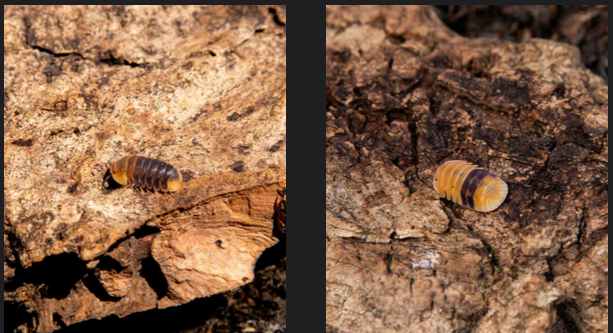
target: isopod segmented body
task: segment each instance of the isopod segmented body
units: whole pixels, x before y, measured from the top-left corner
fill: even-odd
[[[117,161],[111,165],[110,170],[113,179],[119,184],[123,186],[132,186],[162,192],[175,192],[179,190],[183,181],[182,174],[174,167],[164,162],[149,158],[138,156],[127,156]]]
[[[433,186],[438,193],[442,197],[480,212],[489,212],[498,208],[506,198],[508,191],[508,187],[506,183],[496,175],[487,170],[480,168],[473,164],[458,160],[452,160],[445,163],[437,169],[433,182]]]

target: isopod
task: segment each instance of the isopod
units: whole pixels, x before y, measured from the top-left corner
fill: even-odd
[[[182,174],[174,167],[164,162],[157,160],[140,156],[127,156],[115,162],[110,167],[110,172],[114,180],[119,184],[123,186],[139,187],[140,189],[152,190],[160,192],[175,192],[179,190],[183,181]]]
[[[507,196],[508,192],[508,186],[501,178],[487,170],[465,161],[456,160],[446,162],[438,168],[434,177],[433,184],[434,188],[440,196],[459,204],[480,212],[489,212],[495,210],[503,203]]]

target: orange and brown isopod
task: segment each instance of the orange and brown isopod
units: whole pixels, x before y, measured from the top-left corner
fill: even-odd
[[[138,156],[127,156],[113,163],[110,168],[110,172],[114,180],[119,184],[123,186],[127,186],[138,187],[144,189],[162,192],[175,192],[179,190],[183,181],[182,174],[174,167],[164,162],[149,158]]]
[[[508,191],[508,187],[506,183],[496,175],[487,170],[461,160],[452,160],[445,163],[438,168],[433,181],[433,186],[440,196],[452,201],[480,212],[489,212],[498,208],[506,198]]]

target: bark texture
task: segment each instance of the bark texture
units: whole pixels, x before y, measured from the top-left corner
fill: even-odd
[[[518,44],[490,39],[466,39],[447,29],[430,6],[326,6],[326,220],[327,245],[326,290],[327,331],[338,332],[608,332],[608,86],[581,64],[579,51],[573,46],[534,38]],[[432,186],[433,170],[448,159],[464,159],[493,171],[509,184],[510,194],[497,211],[481,214],[439,198]]]
[[[241,286],[253,280],[253,266],[262,252],[278,242],[278,226],[286,224],[278,208],[285,203],[286,153],[286,46],[285,6],[4,6],[4,298],[30,315],[22,330],[48,332],[63,326],[111,315],[124,316],[149,309],[171,307]],[[184,175],[185,187],[178,195],[163,195],[104,185],[104,177],[110,162],[130,154],[160,159],[177,167]]]

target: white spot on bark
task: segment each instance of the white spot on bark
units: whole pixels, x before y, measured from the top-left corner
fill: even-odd
[[[412,266],[413,270],[418,269],[434,269],[439,264],[438,259],[440,256],[438,253],[434,252],[428,252],[426,258],[416,261],[413,262]]]

